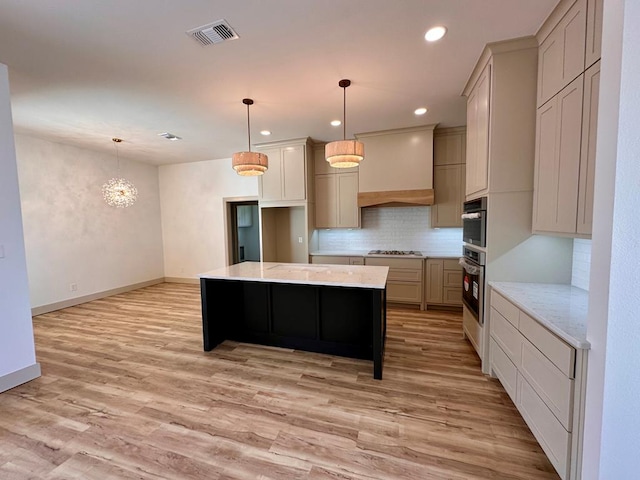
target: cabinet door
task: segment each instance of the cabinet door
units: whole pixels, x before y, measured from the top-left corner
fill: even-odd
[[[305,179],[306,175],[305,164],[305,146],[297,145],[283,148],[281,156],[282,160],[282,177],[283,181],[282,200],[305,200],[306,196]]]
[[[426,303],[441,304],[443,301],[443,261],[436,259],[427,259],[426,264]]]
[[[577,0],[546,39],[541,43],[539,51],[538,84],[538,107],[550,99],[584,71],[585,63],[586,14],[587,4],[586,0]]]
[[[488,64],[480,76],[474,89],[475,93],[470,99],[472,112],[470,113],[472,117],[471,124],[467,126],[467,137],[473,135],[472,141],[467,143],[468,148],[475,149],[470,157],[467,149],[467,162],[466,195],[470,195],[487,189],[488,183],[489,141],[490,117],[490,101],[491,65]]]
[[[466,140],[464,132],[453,134],[435,134],[434,139],[434,166],[465,163],[465,144]]]
[[[462,227],[462,222],[461,218],[464,199],[465,171],[465,164],[458,164],[456,165],[443,165],[434,167],[434,181],[435,203],[431,209],[431,226],[434,228],[447,227]]]
[[[340,173],[335,175],[337,186],[337,226],[341,228],[358,228],[360,225],[360,212],[357,204],[358,190],[358,172],[353,173]]]
[[[586,52],[585,66],[590,66],[600,59],[601,55],[602,30],[603,16],[603,0],[589,0],[587,10]]]
[[[265,150],[261,151],[268,156],[268,169],[263,175],[259,177],[259,199],[265,201],[276,201],[282,199],[281,157],[280,154],[281,152],[279,148]]]
[[[316,228],[333,228],[337,226],[337,202],[336,175],[332,174],[324,174],[322,175],[315,175],[315,211],[316,215],[315,224]]]
[[[538,110],[536,144],[536,154],[534,196],[534,230],[561,233],[575,233],[576,228],[582,118],[583,76],[580,76],[549,102]]]
[[[584,77],[584,98],[583,107],[582,142],[579,187],[577,233],[591,235],[592,228],[594,190],[594,181],[596,146],[599,89],[600,83],[600,61],[586,71]]]
[[[466,168],[465,191],[465,195],[470,195],[472,190],[472,180],[475,176],[475,172],[477,168],[477,154],[478,132],[477,119],[478,97],[478,93],[475,89],[470,92],[467,102],[467,125],[466,148]]]

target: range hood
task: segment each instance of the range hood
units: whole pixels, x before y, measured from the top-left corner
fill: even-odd
[[[428,206],[434,204],[434,189],[416,189],[414,190],[380,191],[376,192],[362,192],[358,193],[358,207],[389,207],[412,206]]]
[[[433,137],[435,124],[414,127],[356,134],[355,137],[365,144],[365,159],[359,166],[359,182],[358,207],[411,206],[428,206],[434,204],[433,176]]]

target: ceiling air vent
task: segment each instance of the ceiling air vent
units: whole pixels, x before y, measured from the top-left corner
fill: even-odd
[[[235,32],[227,22],[227,21],[223,19],[191,30],[186,32],[186,33],[200,43],[202,46],[206,46],[215,44],[230,40],[239,38]]]

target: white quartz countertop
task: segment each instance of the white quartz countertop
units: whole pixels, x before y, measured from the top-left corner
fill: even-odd
[[[432,253],[424,251],[421,251],[421,255],[396,255],[374,254],[369,254],[370,249],[365,251],[317,251],[309,253],[312,256],[338,256],[361,257],[381,257],[404,258],[460,258],[463,253],[455,254]]]
[[[553,332],[573,347],[581,349],[590,349],[590,344],[586,339],[587,329],[588,292],[570,285],[558,284],[537,284],[531,283],[497,282],[490,281],[489,285],[496,291],[504,296],[523,311]]]
[[[199,278],[210,279],[235,280],[299,284],[381,289],[385,289],[389,267],[383,266],[341,265],[323,265],[263,262],[244,262],[200,274]]]

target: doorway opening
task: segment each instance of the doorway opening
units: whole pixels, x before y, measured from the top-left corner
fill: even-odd
[[[227,202],[228,234],[229,232],[229,260],[231,264],[235,264],[247,261],[260,261],[260,225],[258,207],[258,201],[239,201],[235,202]]]

